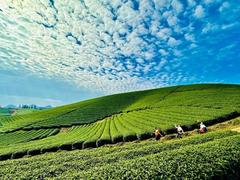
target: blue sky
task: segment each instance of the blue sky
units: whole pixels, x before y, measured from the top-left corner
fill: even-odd
[[[156,0],[90,0],[63,0],[59,1],[49,0],[24,0],[0,0],[0,105],[26,103],[34,103],[42,105],[59,105],[108,94],[182,84],[201,83],[240,83],[240,4],[239,0]]]

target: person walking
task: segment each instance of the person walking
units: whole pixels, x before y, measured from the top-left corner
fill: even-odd
[[[182,136],[184,133],[184,132],[181,126],[179,125],[176,126],[175,124],[175,126],[177,130],[177,138],[182,138]]]
[[[203,124],[203,122],[201,122],[200,125],[199,133],[202,134],[202,133],[206,133],[208,130],[206,126],[206,125]]]
[[[155,140],[158,140],[156,141],[160,140],[160,139],[163,135],[162,136],[161,132],[159,128],[155,128],[154,134],[155,136]]]

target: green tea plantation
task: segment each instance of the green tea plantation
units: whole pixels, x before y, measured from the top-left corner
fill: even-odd
[[[201,84],[169,87],[157,89],[119,94],[97,98],[50,109],[4,116],[0,116],[0,179],[219,179],[240,179],[240,133],[238,133],[240,112],[240,85],[212,84]],[[219,128],[202,135],[196,134],[195,129],[199,127],[199,122],[203,122],[208,126],[219,124]],[[152,140],[155,127],[160,128],[165,137],[161,142]],[[174,125],[181,125],[186,133],[182,139],[178,140],[175,137],[176,130]],[[228,125],[225,129],[221,123],[232,122],[233,119],[235,124]]]

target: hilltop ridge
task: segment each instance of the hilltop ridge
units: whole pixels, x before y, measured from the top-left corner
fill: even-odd
[[[0,118],[0,122],[3,126],[0,126],[0,131],[4,132],[22,128],[29,129],[34,128],[38,129],[42,127],[54,127],[52,128],[92,123],[96,121],[101,120],[114,114],[131,111],[161,106],[184,105],[193,105],[192,103],[203,107],[205,102],[201,99],[202,97],[198,93],[206,93],[208,96],[209,106],[213,105],[220,108],[223,107],[227,100],[221,99],[217,99],[218,102],[212,102],[212,100],[218,96],[223,96],[225,95],[234,98],[229,99],[229,103],[233,101],[239,100],[239,96],[235,97],[240,91],[239,85],[213,84],[200,84],[198,85],[189,85],[168,87],[150,90],[141,91],[118,94],[101,97],[67,105],[32,113],[19,116],[14,116],[10,118]],[[236,109],[240,105],[237,105]],[[183,99],[178,99],[179,98],[185,98]]]

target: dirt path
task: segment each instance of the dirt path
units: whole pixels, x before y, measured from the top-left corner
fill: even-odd
[[[232,131],[236,131],[240,133],[240,127],[239,127],[232,129]]]
[[[228,130],[235,131],[240,133],[240,117],[238,117],[221,123],[219,123],[209,126],[208,127],[209,132],[211,132],[221,130]],[[195,130],[185,131],[183,138],[185,135],[185,137],[189,136],[193,136],[197,134],[198,134],[197,129],[193,129]],[[161,139],[164,141],[174,139],[176,139],[176,134],[169,134],[165,136]]]

